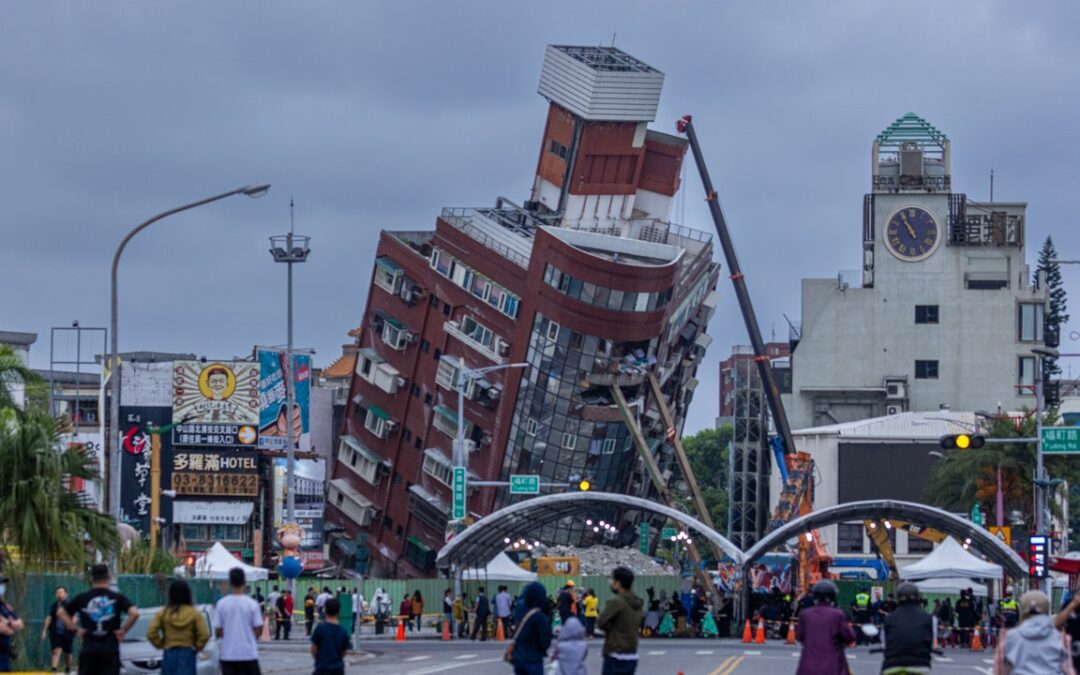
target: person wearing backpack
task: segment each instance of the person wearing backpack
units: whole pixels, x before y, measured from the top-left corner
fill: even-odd
[[[546,590],[540,582],[530,582],[522,591],[522,615],[515,617],[516,628],[513,638],[504,653],[504,660],[511,663],[514,669],[514,675],[544,675],[544,659],[552,641],[551,618],[546,612],[549,606],[549,602]]]

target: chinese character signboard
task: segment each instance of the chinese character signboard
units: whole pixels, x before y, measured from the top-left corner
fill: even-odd
[[[191,450],[176,450],[173,456],[171,467],[172,473],[171,486],[179,495],[222,496],[258,496],[258,461],[257,452],[253,450],[211,450],[207,449]]]
[[[168,425],[171,420],[172,409],[167,407],[135,406],[122,406],[120,410],[121,478],[121,520],[131,525],[142,532],[149,532],[150,515],[152,498],[151,471],[152,440],[148,429]],[[159,458],[163,486],[169,483],[172,463],[172,450],[169,434],[160,435]],[[171,506],[168,500],[162,500],[160,506],[162,518],[171,519]]]
[[[540,490],[539,481],[540,475],[510,475],[510,494],[539,494]]]
[[[1029,566],[1029,576],[1033,578],[1044,578],[1048,576],[1049,542],[1047,535],[1030,535],[1029,540],[1028,560]]]
[[[463,520],[466,515],[466,471],[464,467],[454,467],[453,471],[452,494],[453,498],[452,509],[452,520]]]
[[[1080,453],[1080,427],[1049,427],[1042,429],[1042,448],[1044,453],[1059,454],[1073,454]]]
[[[288,401],[284,373],[285,355],[283,351],[259,348],[257,352],[259,373],[258,386],[258,448],[285,451],[287,446],[288,426],[291,422],[297,442],[297,449],[308,452],[311,448],[310,417],[309,413],[311,366],[310,354],[293,353],[293,374],[295,405],[291,417],[288,411]]]
[[[258,393],[259,365],[251,362],[221,362],[175,361],[173,369],[173,418],[181,423],[173,430],[173,442],[178,445],[253,445],[256,439],[255,428],[259,420],[259,398]]]

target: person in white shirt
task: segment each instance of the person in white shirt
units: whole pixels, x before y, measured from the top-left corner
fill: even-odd
[[[257,602],[243,592],[246,581],[244,571],[240,568],[232,568],[229,573],[230,594],[220,599],[215,606],[214,624],[217,637],[221,641],[220,652],[221,675],[262,675],[259,667],[257,641],[263,625],[262,613]]]
[[[503,625],[504,634],[507,638],[511,637],[511,618],[513,606],[513,602],[512,598],[508,592],[508,587],[504,585],[499,587],[499,590],[494,599],[496,619]]]
[[[356,622],[361,620],[364,613],[368,610],[364,596],[359,591],[359,587],[352,592],[352,606],[353,610],[352,619],[352,625],[350,628],[350,634],[354,633],[355,631]]]
[[[329,587],[324,587],[321,593],[317,597],[315,603],[319,618],[319,622],[325,622],[325,610],[324,610],[326,601],[333,597]]]
[[[274,586],[272,591],[267,597],[267,617],[269,621],[269,630],[274,640],[278,639],[276,623],[277,611],[276,611],[278,600],[281,595],[279,590],[279,586]]]

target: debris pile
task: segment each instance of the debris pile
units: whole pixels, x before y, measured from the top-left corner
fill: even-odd
[[[658,563],[648,556],[635,549],[629,548],[615,548],[599,545],[583,548],[561,545],[541,546],[530,551],[533,559],[541,557],[577,557],[580,565],[580,575],[608,575],[614,567],[625,566],[632,570],[635,575],[674,575],[678,573]]]

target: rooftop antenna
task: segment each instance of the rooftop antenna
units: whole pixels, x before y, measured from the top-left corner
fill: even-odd
[[[994,171],[991,165],[990,174],[990,202],[992,203],[994,200]]]
[[[614,47],[615,43],[616,36],[616,32],[613,32],[612,40],[611,45],[612,49]]]
[[[293,196],[290,196],[290,201],[289,205],[290,209],[290,233],[294,233],[294,200]]]

